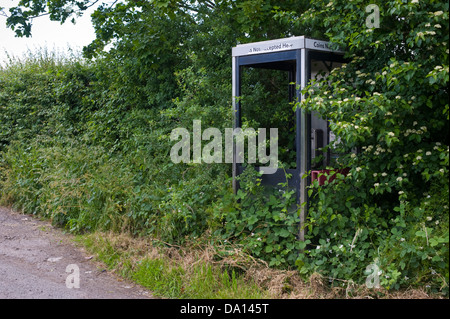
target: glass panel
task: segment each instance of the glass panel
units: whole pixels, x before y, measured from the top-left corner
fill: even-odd
[[[242,128],[252,128],[257,132],[259,128],[266,128],[267,149],[269,153],[269,146],[270,128],[278,128],[278,160],[283,163],[285,168],[296,169],[295,132],[295,114],[293,110],[293,105],[291,102],[295,93],[295,84],[289,84],[289,71],[256,68],[252,67],[244,67],[242,70],[241,85],[241,112]],[[266,164],[262,164],[257,161],[256,166],[266,166]]]

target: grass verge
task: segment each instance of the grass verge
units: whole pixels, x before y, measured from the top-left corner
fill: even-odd
[[[187,299],[277,299],[285,298],[300,299],[361,298],[418,299],[441,298],[441,296],[433,296],[420,289],[411,289],[391,292],[384,289],[369,289],[364,286],[358,286],[351,282],[341,281],[332,287],[328,284],[329,279],[314,273],[306,283],[295,270],[282,270],[269,268],[265,262],[256,259],[246,254],[237,246],[215,245],[204,240],[187,243],[183,247],[171,245],[151,238],[135,238],[125,234],[97,232],[78,236],[76,240],[90,252],[96,255],[98,260],[104,263],[108,269],[151,290],[156,297],[166,298]]]
[[[136,239],[123,234],[101,233],[96,233],[76,237],[77,241],[82,243],[89,251],[96,254],[99,260],[106,264],[109,269],[153,291],[154,296],[168,298],[203,299],[233,299],[237,298],[256,299],[271,298],[270,294],[262,289],[253,281],[245,276],[244,272],[233,266],[226,267],[216,265],[206,258],[205,251],[196,250],[196,252],[167,245],[157,241],[148,239]]]

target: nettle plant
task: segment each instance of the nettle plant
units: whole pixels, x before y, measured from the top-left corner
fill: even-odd
[[[380,28],[367,28],[365,24],[365,3],[361,1],[316,1],[308,11],[298,17],[293,13],[279,13],[280,17],[296,24],[310,25],[311,29],[320,31],[347,52],[348,63],[334,70],[321,81],[313,82],[303,91],[308,97],[301,102],[301,107],[318,112],[330,121],[330,128],[340,139],[341,143],[335,146],[342,154],[334,168],[351,168],[347,176],[339,175],[335,181],[322,187],[314,184],[310,188],[311,206],[307,223],[309,246],[301,255],[297,263],[302,273],[318,271],[331,279],[344,279],[362,283],[367,277],[366,266],[376,263],[380,269],[380,282],[383,287],[392,288],[426,282],[448,294],[448,184],[449,134],[448,97],[449,66],[448,3],[429,1],[386,1],[378,4],[380,11]]]

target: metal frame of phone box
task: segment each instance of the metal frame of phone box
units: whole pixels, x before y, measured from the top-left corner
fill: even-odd
[[[311,77],[311,63],[312,59],[327,62],[345,63],[344,52],[337,48],[332,46],[329,42],[316,39],[312,39],[302,36],[237,45],[232,48],[232,88],[234,123],[234,128],[241,128],[241,104],[238,98],[241,94],[241,76],[243,67],[249,67],[289,71],[289,83],[296,82],[294,89],[288,92],[290,100],[294,98],[300,102],[304,97],[301,92],[307,85]],[[297,204],[307,203],[301,206],[300,217],[299,240],[304,240],[304,232],[303,225],[308,208],[308,200],[307,187],[311,182],[311,177],[302,178],[303,175],[311,170],[311,115],[299,107],[295,112],[296,135],[295,139],[296,155],[296,168],[285,171],[292,176],[288,181],[288,185],[296,189]],[[262,183],[273,185],[286,181],[284,169],[279,169],[273,174],[266,174],[262,176]],[[236,162],[234,151],[233,160],[233,188],[235,193],[240,186],[235,177],[243,172],[243,166]]]

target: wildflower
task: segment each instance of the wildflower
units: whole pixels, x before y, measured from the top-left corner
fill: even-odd
[[[381,184],[378,183],[374,183],[374,187],[377,187]]]
[[[403,181],[402,180],[402,177],[398,177],[396,180],[399,182]]]
[[[358,172],[362,170],[362,168],[361,167],[357,167],[356,170]]]
[[[439,220],[438,219],[435,223],[437,226],[439,224]]]
[[[405,238],[401,238],[400,241],[405,241]]]
[[[259,237],[256,239],[259,241],[261,241],[261,238]]]
[[[395,133],[394,132],[390,132],[389,131],[388,136],[394,137],[395,135]]]
[[[317,246],[316,248],[317,250],[320,249],[321,246]]]
[[[398,194],[400,195],[404,194],[404,191],[399,191]]]
[[[381,175],[384,177],[387,176],[387,173],[383,172]]]
[[[428,150],[426,153],[427,156],[430,156],[431,154],[430,150],[429,152]]]
[[[434,25],[435,28],[441,28],[441,25],[439,24]]]
[[[439,16],[443,14],[445,12],[441,11],[438,11],[434,12],[435,17],[436,16]]]
[[[444,169],[442,168],[438,171],[441,172],[443,174],[444,173]]]
[[[429,215],[426,219],[428,220],[426,221],[431,221],[432,219],[431,215],[430,217]]]
[[[423,158],[421,156],[417,156],[416,159],[417,160],[421,160]]]
[[[377,173],[375,173],[374,172],[373,177],[376,177],[377,175]]]

